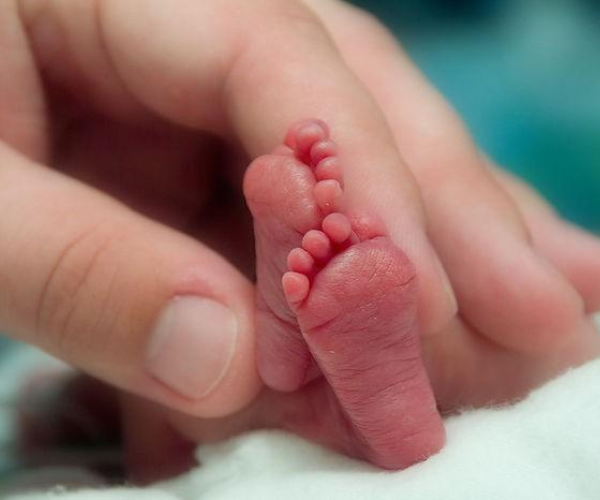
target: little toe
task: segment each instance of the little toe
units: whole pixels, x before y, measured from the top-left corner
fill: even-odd
[[[285,295],[290,307],[295,311],[301,303],[305,300],[309,293],[310,287],[310,283],[306,275],[297,272],[289,271],[282,276],[282,284]]]
[[[385,235],[386,233],[385,227],[383,221],[379,218],[373,215],[353,210],[349,212],[349,218],[352,222],[351,223],[353,234],[355,234],[359,241],[364,241]]]

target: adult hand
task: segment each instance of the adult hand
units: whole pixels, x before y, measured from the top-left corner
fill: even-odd
[[[392,131],[396,145],[417,179],[426,208],[429,236],[449,276],[458,301],[459,313],[435,335],[423,337],[424,356],[439,406],[444,410],[508,400],[521,396],[533,387],[563,370],[595,357],[599,351],[599,337],[588,316],[600,307],[600,240],[564,221],[532,190],[515,178],[489,165],[488,159],[478,151],[460,119],[402,51],[396,40],[372,17],[342,2],[327,0],[308,2],[319,14],[346,61],[378,102]]]
[[[336,140],[346,153],[346,192],[353,202],[379,212],[392,238],[414,261],[420,279],[419,314],[424,335],[477,325],[466,337],[435,335],[424,340],[432,367],[441,358],[453,367],[454,352],[426,346],[466,346],[469,361],[481,359],[482,351],[470,347],[493,340],[494,353],[508,345],[526,350],[561,343],[575,324],[580,326],[575,349],[581,359],[592,337],[583,315],[600,296],[596,287],[575,277],[591,276],[590,257],[575,267],[571,255],[590,255],[597,242],[576,237],[565,266],[557,272],[532,253],[522,215],[487,171],[457,119],[402,55],[385,31],[369,17],[338,2],[315,2],[311,11],[299,2],[179,2],[176,8],[158,1],[49,2],[29,1],[2,5],[3,43],[11,47],[0,95],[0,134],[3,139],[0,198],[5,216],[0,222],[6,250],[0,269],[0,326],[19,338],[38,345],[109,382],[189,414],[205,417],[229,414],[250,402],[261,385],[254,366],[253,302],[250,283],[224,259],[196,241],[145,218],[64,174],[68,172],[125,200],[129,205],[198,236],[218,233],[211,243],[224,248],[235,246],[230,236],[223,238],[222,221],[208,220],[207,214],[224,214],[225,200],[212,197],[215,176],[222,182],[238,183],[243,173],[238,161],[216,161],[209,134],[239,145],[252,157],[272,149],[290,123],[307,116],[322,116],[336,131]],[[461,317],[452,322],[456,309],[451,286],[426,235],[421,188],[431,223],[428,231],[451,274],[461,308]],[[524,280],[504,280],[507,261],[516,254],[522,258]],[[450,407],[471,369],[454,377],[446,401]],[[520,307],[523,290],[545,290],[525,312]],[[475,192],[480,213],[456,204]],[[255,420],[239,418],[238,429],[261,424]],[[419,186],[399,156],[399,147],[419,181]],[[493,221],[479,237],[482,215]],[[439,385],[447,371],[433,372],[434,383]],[[227,339],[227,324],[234,350],[220,342]],[[539,313],[540,305],[553,311],[551,315]],[[233,166],[225,176],[224,163]]]
[[[394,241],[412,258],[420,277],[420,324],[425,332],[437,331],[451,319],[456,309],[448,281],[426,236],[419,190],[399,155],[379,107],[346,64],[317,16],[301,2],[180,1],[174,4],[157,1],[30,1],[4,2],[0,7],[0,32],[4,53],[0,86],[0,248],[0,328],[17,339],[28,341],[104,380],[185,413],[203,417],[226,415],[241,408],[254,398],[261,386],[254,361],[253,289],[247,278],[222,255],[230,253],[237,264],[252,273],[250,240],[238,241],[248,226],[242,205],[223,195],[240,186],[247,159],[271,150],[290,124],[305,116],[321,116],[335,129],[338,142],[350,160],[345,168],[349,197],[381,213]],[[222,251],[217,254],[199,239]]]
[[[477,151],[459,118],[404,55],[394,39],[372,17],[339,1],[310,1],[347,63],[381,105],[392,131],[396,145],[408,162],[422,190],[430,223],[428,232],[447,268],[458,296],[460,314],[441,327],[439,334],[423,337],[425,358],[440,407],[450,411],[464,405],[478,405],[510,400],[522,396],[533,387],[563,370],[598,355],[598,340],[588,315],[600,307],[600,244],[596,238],[560,220],[542,199],[520,182],[489,166],[487,160]],[[252,406],[234,418],[219,422],[192,421],[178,415],[169,417],[175,426],[190,438],[202,441],[267,424],[283,426],[285,412],[272,412],[274,398],[287,398],[267,393]],[[307,405],[289,403],[288,410],[296,415]],[[136,404],[130,404],[128,422],[136,422]],[[397,207],[386,199],[386,207],[379,207],[385,214]],[[274,407],[287,408],[280,401]]]

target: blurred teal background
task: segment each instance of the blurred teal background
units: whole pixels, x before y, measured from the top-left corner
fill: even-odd
[[[354,3],[373,12],[398,35],[404,47],[423,71],[454,106],[466,122],[479,145],[497,162],[522,176],[533,184],[569,219],[600,234],[600,2],[592,0],[496,0],[355,0]]]

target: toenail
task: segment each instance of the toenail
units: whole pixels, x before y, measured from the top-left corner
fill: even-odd
[[[159,316],[151,333],[147,351],[146,364],[149,371],[154,377],[180,394],[191,399],[200,399],[208,395],[218,384],[227,372],[234,354],[238,331],[238,323],[232,311],[222,304],[211,299],[195,296],[178,296],[169,302]]]
[[[449,278],[441,262],[438,258],[434,258],[434,264],[440,280],[446,298],[448,310],[449,317],[454,317],[458,312],[458,302],[451,283]]]

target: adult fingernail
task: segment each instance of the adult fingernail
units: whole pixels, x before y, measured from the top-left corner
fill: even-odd
[[[440,260],[436,258],[435,260],[438,274],[440,278],[442,285],[443,289],[445,293],[448,304],[449,310],[452,311],[452,317],[458,312],[458,302],[449,278]]]
[[[171,300],[159,316],[150,337],[147,354],[147,367],[153,376],[182,395],[197,400],[207,396],[218,384],[227,372],[234,354],[238,331],[238,323],[232,311],[222,304],[211,299],[195,296],[180,296]]]

